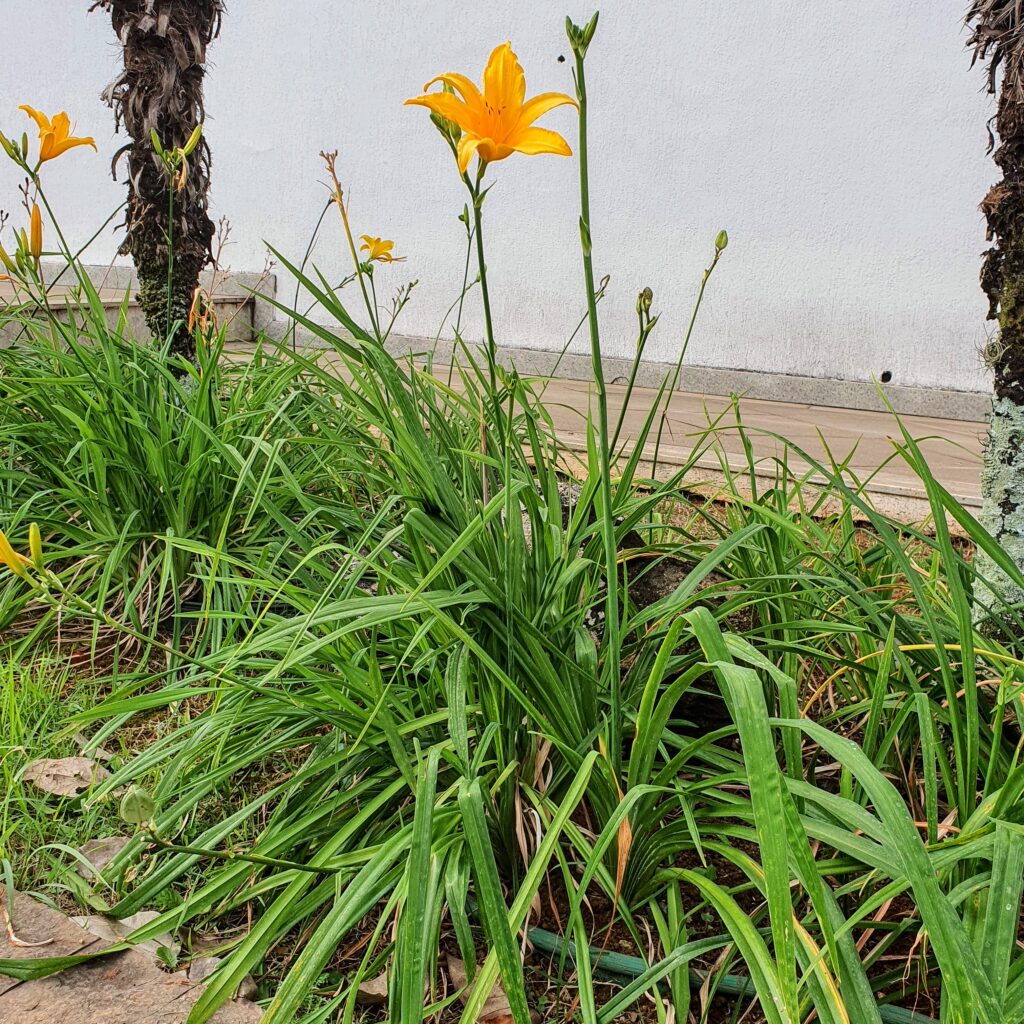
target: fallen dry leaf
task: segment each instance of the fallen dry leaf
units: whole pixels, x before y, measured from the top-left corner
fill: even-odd
[[[356,997],[357,1004],[368,1006],[385,1004],[388,997],[388,981],[386,971],[374,978],[365,980],[358,986]]]
[[[480,1024],[514,1024],[509,1002],[499,980],[494,985],[483,1006],[477,1019]],[[447,959],[448,972],[451,983],[456,989],[465,989],[459,997],[463,1004],[467,1003],[472,993],[473,985],[466,988],[468,979],[465,963],[456,957],[449,955]]]
[[[114,754],[108,750],[102,747],[97,747],[93,750],[88,749],[92,741],[81,732],[76,732],[72,739],[78,746],[82,756],[92,756],[98,760],[109,763],[113,759]]]
[[[208,979],[224,961],[221,957],[213,956],[193,958],[186,971],[186,976],[191,984],[205,984]],[[234,998],[243,1001],[254,1001],[257,997],[258,991],[255,981],[250,974],[246,974],[239,986]]]
[[[91,915],[71,918],[71,920],[99,938],[112,942],[119,942],[132,932],[161,916],[155,911],[141,911],[123,919],[112,918],[104,915]],[[177,955],[178,947],[171,933],[165,933],[137,944],[133,948],[138,951],[145,951],[157,956],[159,950],[162,946]]]
[[[112,836],[101,839],[88,840],[79,850],[91,867],[78,861],[75,872],[85,879],[98,878],[115,857],[131,841],[125,836]]]
[[[42,759],[31,762],[24,771],[23,778],[45,793],[67,798],[76,797],[87,791],[94,785],[110,777],[110,773],[94,760],[82,757],[69,757],[58,759]]]

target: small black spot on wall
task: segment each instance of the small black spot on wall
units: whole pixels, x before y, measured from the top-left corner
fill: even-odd
[[[892,381],[893,374],[890,370],[886,370],[881,373],[880,378],[881,383],[888,383]]]

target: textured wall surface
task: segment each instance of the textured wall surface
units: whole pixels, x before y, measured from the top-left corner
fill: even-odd
[[[606,0],[591,57],[593,215],[596,273],[612,275],[602,314],[608,354],[628,355],[633,346],[635,293],[650,284],[662,319],[647,350],[653,359],[675,360],[717,229],[727,227],[732,243],[713,283],[687,358],[692,363],[865,380],[889,370],[895,383],[975,389],[987,386],[977,352],[988,333],[977,275],[985,235],[977,204],[996,174],[985,152],[989,102],[963,48],[962,0],[640,0]],[[497,0],[483,5],[436,0],[374,0],[340,5],[323,0],[233,0],[211,57],[208,136],[214,151],[214,211],[234,226],[226,260],[237,271],[263,267],[266,241],[300,260],[325,198],[318,150],[338,148],[356,231],[394,238],[409,261],[379,272],[380,287],[418,277],[420,284],[398,327],[403,334],[451,334],[444,313],[460,291],[465,237],[456,217],[465,199],[449,155],[421,109],[401,106],[434,73],[454,68],[478,77],[491,46],[510,38],[527,71],[528,92],[572,89],[562,7],[547,0]],[[70,111],[80,130],[96,135],[101,155],[77,149],[52,166],[46,178],[72,241],[83,242],[123,195],[107,170],[118,143],[99,95],[119,59],[107,19],[70,0],[1,0],[5,59],[0,64],[0,127],[18,134],[27,124],[17,103]],[[576,160],[516,157],[492,167],[494,186],[486,204],[489,267],[501,344],[560,349],[583,309],[577,239]],[[329,218],[314,257],[331,277],[345,267],[339,226]],[[16,178],[0,168],[0,209],[17,206]],[[109,228],[92,247],[92,262],[112,259],[117,241]],[[573,137],[573,111],[561,107],[542,122]],[[462,323],[468,337],[480,336],[475,300]],[[572,0],[575,17],[588,11]]]

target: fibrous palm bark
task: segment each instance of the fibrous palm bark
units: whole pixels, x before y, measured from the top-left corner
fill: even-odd
[[[139,278],[139,297],[149,328],[158,339],[168,338],[170,352],[194,360],[195,342],[186,325],[199,275],[210,260],[214,225],[207,213],[211,151],[203,138],[188,160],[188,175],[173,183],[151,140],[154,131],[165,151],[185,146],[193,131],[204,119],[203,83],[208,44],[218,35],[224,6],[221,0],[99,0],[90,7],[108,12],[123,50],[124,69],[103,96],[114,109],[118,127],[123,125],[132,141],[116,155],[114,165],[126,153],[128,164],[128,199],[124,253],[132,255]]]
[[[1024,571],[1024,0],[972,0],[966,19],[971,31],[969,43],[976,59],[987,63],[989,92],[997,97],[997,110],[990,127],[990,148],[1002,176],[982,202],[992,246],[985,256],[980,280],[990,303],[989,318],[998,322],[998,332],[987,348],[987,359],[994,373],[994,396],[984,463],[982,522],[1016,564]],[[1024,593],[984,554],[978,555],[978,568],[988,584],[977,587],[976,597],[981,605],[1004,601],[1024,603]]]

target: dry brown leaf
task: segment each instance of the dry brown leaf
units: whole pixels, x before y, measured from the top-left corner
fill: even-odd
[[[358,986],[356,997],[357,1004],[369,1006],[374,1005],[383,1005],[388,999],[388,981],[386,971],[374,978],[365,980]]]
[[[150,923],[161,915],[156,911],[142,911],[121,920],[103,915],[94,915],[71,917],[72,921],[98,937],[113,943],[119,942],[132,932]],[[148,952],[159,960],[158,954],[161,947],[168,949],[176,956],[179,948],[171,933],[164,933],[153,938],[136,944],[133,948],[137,951]]]
[[[89,790],[92,786],[101,782],[110,777],[110,773],[94,760],[82,757],[68,757],[59,759],[42,759],[31,762],[25,770],[23,777],[41,791],[61,797],[76,797]]]
[[[88,840],[83,846],[79,847],[79,851],[92,867],[80,862],[76,865],[76,873],[85,879],[98,878],[115,857],[131,841],[125,836],[113,836],[108,838]]]
[[[73,737],[73,742],[78,745],[80,752],[82,756],[91,756],[100,761],[108,763],[114,758],[114,754],[108,750],[102,747],[97,747],[93,750],[89,749],[91,740],[81,732],[76,732]]]
[[[509,1002],[500,982],[496,981],[481,1010],[477,1019],[480,1024],[514,1024]],[[467,1003],[472,993],[473,985],[467,986],[468,978],[465,963],[456,957],[449,955],[447,959],[448,974],[453,986],[458,989],[465,989],[459,997],[463,1004]]]
[[[215,956],[193,958],[186,971],[186,975],[189,981],[194,984],[205,984],[207,980],[223,962],[222,958]],[[234,995],[235,1000],[246,1001],[253,1001],[257,998],[258,992],[255,981],[249,973],[243,979]]]
[[[626,815],[620,824],[617,837],[617,851],[616,882],[613,907],[617,907],[621,892],[626,868],[632,844],[633,837],[628,815]]]

